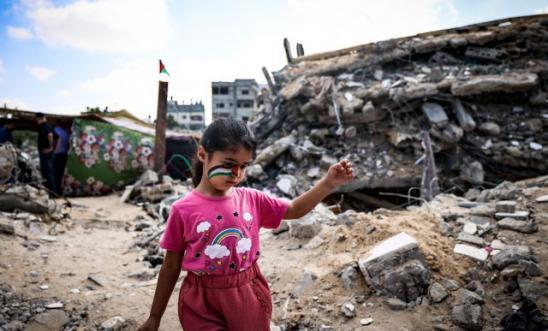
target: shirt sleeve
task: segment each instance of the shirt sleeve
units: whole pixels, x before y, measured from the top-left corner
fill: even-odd
[[[178,208],[173,205],[171,209],[170,213],[164,233],[160,241],[160,247],[166,250],[171,251],[186,251],[186,244],[184,240],[184,223],[183,218]]]
[[[286,213],[289,206],[289,200],[275,197],[263,192],[257,190],[253,190],[255,195],[256,203],[260,216],[260,226],[266,228],[278,228],[282,220]]]

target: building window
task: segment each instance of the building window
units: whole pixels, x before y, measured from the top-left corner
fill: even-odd
[[[185,116],[184,114],[182,117],[183,120],[186,120],[187,118],[186,114]]]
[[[225,104],[223,103],[217,103],[216,106],[216,108],[224,108]]]
[[[241,93],[243,95],[249,95],[249,90],[242,90]]]
[[[248,101],[238,101],[237,103],[237,107],[240,108],[252,108],[253,106],[252,102]]]
[[[215,95],[219,94],[219,88],[214,86],[213,88],[212,86],[212,94]]]
[[[192,115],[194,116],[190,116],[190,119],[193,121],[202,121],[202,116],[196,115]]]
[[[229,94],[228,87],[220,87],[219,94],[223,95],[227,95]]]

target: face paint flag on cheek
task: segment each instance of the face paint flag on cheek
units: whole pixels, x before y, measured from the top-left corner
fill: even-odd
[[[222,166],[218,165],[220,166],[215,166],[210,169],[208,173],[208,178],[210,179],[214,177],[219,176],[237,177],[238,171],[238,166],[235,166],[231,168],[226,168]]]

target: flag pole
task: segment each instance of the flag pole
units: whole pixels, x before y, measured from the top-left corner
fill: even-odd
[[[167,113],[167,105],[168,83],[167,81],[158,80],[158,96],[157,113],[155,127],[154,167],[154,170],[159,173],[163,170],[165,164],[166,150],[165,137],[166,139]],[[162,73],[162,69],[165,69],[160,59],[160,73]]]

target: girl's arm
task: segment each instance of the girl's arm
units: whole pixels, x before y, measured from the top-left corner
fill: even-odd
[[[284,217],[284,219],[296,219],[305,215],[310,211],[329,194],[332,190],[341,185],[350,181],[354,178],[354,173],[351,162],[344,160],[335,164],[330,167],[326,176],[317,183],[309,190],[303,194],[291,201]]]
[[[152,305],[149,318],[138,330],[141,331],[155,331],[159,329],[160,322],[181,271],[181,264],[184,254],[183,250],[182,252],[167,251],[161,268],[159,274],[157,285]]]

